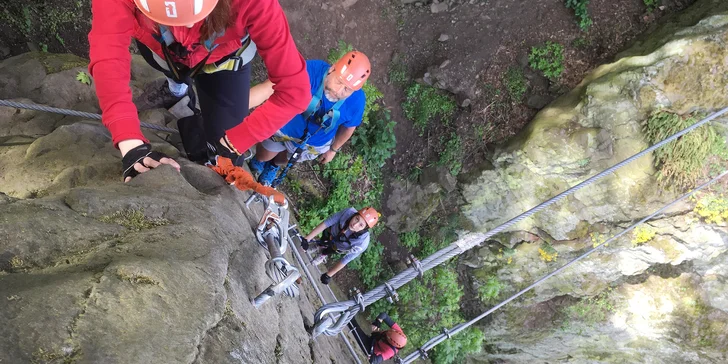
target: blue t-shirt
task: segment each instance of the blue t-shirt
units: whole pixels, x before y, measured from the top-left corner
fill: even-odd
[[[365,95],[362,89],[356,91],[346,98],[343,103],[339,108],[340,116],[335,124],[328,133],[323,129],[319,131],[319,125],[312,121],[307,129],[312,136],[307,143],[312,146],[321,146],[325,145],[334,138],[339,126],[352,127],[360,126],[365,106]],[[306,66],[310,81],[312,94],[316,93],[324,78],[331,66],[326,62],[319,60],[308,60]],[[306,121],[300,113],[279,130],[284,134],[293,138],[302,138],[306,127]],[[322,94],[322,105],[317,112],[317,115],[322,115],[333,107],[335,103],[330,101]]]

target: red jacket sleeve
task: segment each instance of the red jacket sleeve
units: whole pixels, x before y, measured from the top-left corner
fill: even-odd
[[[304,58],[298,51],[291,35],[287,20],[280,5],[277,0],[252,0],[249,4],[247,29],[259,52],[267,68],[269,79],[275,84],[273,95],[252,113],[239,125],[227,131],[227,135],[234,147],[242,152],[272,135],[296,115],[304,111],[311,99],[310,83]]]
[[[128,48],[135,31],[136,23],[134,16],[134,3],[127,0],[92,0],[92,27],[88,37],[90,46],[90,57],[89,72],[93,77],[97,95],[102,113],[102,121],[111,133],[114,147],[121,141],[129,139],[139,139],[147,142],[141,131],[136,107],[132,102],[132,95],[130,86],[131,70],[131,56]]]

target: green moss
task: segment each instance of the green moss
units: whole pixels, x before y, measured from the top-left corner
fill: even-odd
[[[668,239],[658,237],[653,240],[650,244],[663,251],[668,259],[673,260],[677,258],[681,255],[681,251],[677,249],[672,241]]]
[[[586,237],[589,233],[589,229],[590,225],[587,221],[583,220],[582,220],[577,223],[577,226],[566,234],[569,239],[582,239]]]
[[[516,67],[510,67],[507,71],[503,77],[503,82],[504,82],[512,101],[516,102],[520,102],[524,95],[527,90],[527,81],[522,70]]]
[[[32,355],[32,362],[35,363],[54,361],[59,359],[63,357],[63,354],[56,350],[51,351],[45,350],[42,348],[38,348]]]
[[[81,356],[81,352],[79,348],[74,345],[69,347],[71,351],[67,351],[69,348],[48,350],[39,347],[31,356],[31,363],[36,364],[46,363],[51,362],[55,363],[70,364],[76,363]]]
[[[457,176],[462,168],[463,150],[461,140],[457,133],[452,132],[449,139],[445,140],[444,135],[440,140],[440,144],[444,146],[437,164],[447,167],[450,172],[453,176]]]
[[[22,267],[25,263],[24,263],[23,259],[18,256],[14,256],[10,261],[10,264],[13,269]]]
[[[725,340],[725,334],[728,327],[725,320],[713,319],[711,314],[714,309],[708,306],[699,298],[689,296],[682,299],[682,303],[675,312],[676,319],[674,321],[672,330],[676,335],[686,341],[690,346],[698,348],[705,348],[720,349],[719,345]]]
[[[439,118],[442,124],[449,125],[449,119],[456,109],[455,101],[453,96],[434,87],[417,83],[413,83],[406,91],[407,99],[402,105],[403,110],[406,117],[413,122],[415,128],[418,132],[422,136],[432,121]]]
[[[162,218],[150,218],[145,216],[142,210],[126,210],[124,211],[119,211],[109,215],[102,216],[99,220],[106,223],[111,223],[121,225],[132,230],[137,231],[148,229],[169,224],[169,220]]]
[[[597,324],[606,321],[610,314],[615,311],[615,302],[609,295],[609,289],[607,291],[596,296],[582,299],[574,304],[564,308],[560,311],[565,318],[562,324],[562,328],[567,329],[573,327],[575,323],[585,324],[588,327],[593,327]]]
[[[224,315],[228,317],[235,317],[235,314],[233,309],[232,308],[232,301],[229,299],[227,299],[225,308]]]
[[[280,360],[283,356],[283,350],[281,342],[281,338],[282,337],[278,336],[276,342],[276,346],[274,350],[274,354],[277,361],[281,361]]]
[[[159,285],[159,282],[148,276],[143,275],[135,273],[128,273],[122,270],[118,270],[116,274],[117,278],[123,281],[127,281],[136,284]]]

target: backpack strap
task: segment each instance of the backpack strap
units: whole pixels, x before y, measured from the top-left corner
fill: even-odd
[[[173,76],[172,78],[177,82],[182,83],[187,83],[189,78],[193,78],[196,74],[202,70],[215,48],[219,45],[213,42],[220,36],[224,35],[224,32],[216,33],[211,37],[203,42],[203,44],[208,51],[207,55],[197,64],[184,72],[173,63],[169,48],[175,41],[174,36],[169,27],[159,24],[158,26],[160,31],[160,35],[155,35],[155,39],[160,42],[165,59],[169,69]]]
[[[303,118],[308,122],[309,118],[317,113],[323,104],[323,100],[324,94],[323,94],[325,79],[328,74],[324,74],[317,90],[313,95],[308,107],[302,114]],[[338,100],[332,107],[332,108],[325,113],[322,118],[319,130],[323,129],[325,133],[329,132],[335,127],[340,115],[339,109],[345,100]]]

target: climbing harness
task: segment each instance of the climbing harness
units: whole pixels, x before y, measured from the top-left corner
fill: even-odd
[[[431,269],[479,245],[491,237],[497,234],[581,189],[609,175],[615,171],[641,157],[720,116],[728,113],[728,106],[694,124],[599,173],[564,191],[546,201],[515,217],[485,233],[467,233],[448,246],[423,259],[421,263],[421,272]],[[338,334],[342,329],[361,309],[361,303],[350,300],[348,301],[324,305],[314,314],[314,337],[321,334],[332,335]],[[398,274],[387,282],[396,290],[418,276],[418,269],[411,267]],[[366,307],[387,296],[387,288],[383,283],[363,295],[363,305]],[[334,315],[340,315],[335,320]]]
[[[13,107],[11,108],[23,109],[47,112],[96,120],[102,120],[102,116],[100,114],[84,112],[74,110],[50,107],[43,105],[21,103],[9,100],[0,100],[0,106]],[[140,125],[145,128],[175,134],[179,134],[179,132],[175,129],[170,128],[147,123],[141,121]]]
[[[172,78],[179,83],[186,83],[193,78],[200,72],[211,74],[220,71],[236,71],[253,59],[258,48],[248,35],[241,39],[241,47],[235,52],[222,58],[215,62],[208,64],[206,63],[212,53],[220,44],[214,44],[216,39],[224,35],[224,31],[216,34],[206,40],[202,44],[208,52],[204,59],[191,68],[186,66],[180,67],[174,63],[175,55],[182,57],[186,56],[187,50],[183,48],[175,39],[169,27],[159,24],[160,34],[154,36],[156,40],[160,43],[164,57],[164,61],[159,59],[154,52],[155,59],[161,66],[163,61],[173,76]]]
[[[577,262],[585,258],[604,246],[633,230],[633,229],[667,210],[679,202],[693,195],[697,192],[714,183],[728,174],[728,169],[719,175],[693,189],[689,192],[681,196],[649,215],[619,232],[590,250],[570,261],[554,271],[542,277],[527,287],[478,316],[467,322],[455,326],[450,330],[443,328],[443,333],[429,340],[420,348],[405,358],[397,361],[397,363],[410,363],[419,358],[427,358],[426,353],[438,344],[474,324],[485,317],[539,285],[546,280],[556,275]]]
[[[321,131],[328,133],[335,127],[340,116],[339,109],[346,99],[339,100],[326,112],[321,116],[316,116],[323,105],[323,101],[324,93],[323,93],[325,81],[327,75],[325,73],[315,94],[314,93],[307,109],[301,114],[306,122],[302,138],[296,143],[297,147],[290,157],[284,169],[280,171],[278,176],[274,180],[271,185],[274,188],[281,184],[287,175],[288,171],[296,164],[305,150],[310,139]],[[309,126],[312,119],[316,119],[319,127],[313,134],[309,132]]]

